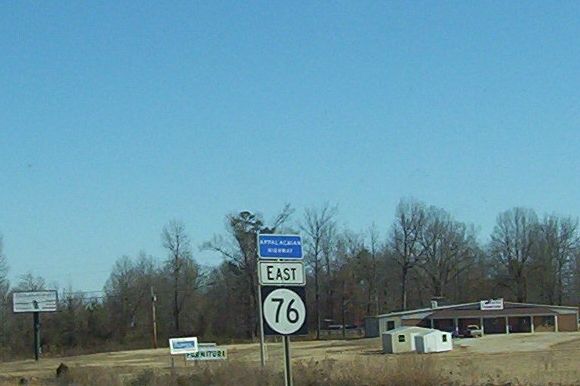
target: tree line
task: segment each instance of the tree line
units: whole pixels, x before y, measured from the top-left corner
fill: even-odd
[[[166,345],[168,337],[192,335],[220,342],[255,340],[259,333],[258,324],[257,233],[298,233],[302,235],[307,270],[308,322],[313,337],[318,338],[329,324],[361,325],[365,316],[426,306],[433,300],[451,304],[499,297],[520,302],[580,305],[580,233],[577,218],[552,214],[541,217],[532,209],[516,207],[499,214],[492,232],[484,243],[479,240],[475,226],[458,220],[446,210],[412,199],[402,199],[396,208],[394,219],[380,227],[374,224],[361,232],[338,226],[339,208],[328,204],[298,213],[288,204],[268,221],[261,213],[246,211],[226,215],[226,231],[200,244],[199,249],[216,253],[219,263],[208,267],[199,266],[194,257],[194,248],[183,223],[174,219],[161,229],[161,244],[167,252],[165,258],[156,258],[143,252],[133,257],[123,256],[116,261],[102,292],[90,293],[68,289],[59,291],[58,312],[42,314],[42,348],[45,353],[66,353],[148,347],[154,344],[153,321],[155,313],[156,335],[160,345]],[[11,295],[13,291],[47,289],[43,278],[27,274],[12,286],[8,279],[8,262],[2,251],[2,241],[0,237],[0,355],[4,358],[26,355],[31,349],[32,320],[28,314],[12,314]]]

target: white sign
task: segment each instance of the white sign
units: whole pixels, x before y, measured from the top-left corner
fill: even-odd
[[[499,298],[501,299],[496,299],[482,300],[480,303],[480,309],[483,310],[503,310],[504,308],[503,298]]]
[[[283,262],[261,261],[259,263],[259,281],[261,285],[296,285],[305,286],[305,273],[303,261],[287,261]]]
[[[186,354],[186,360],[195,361],[208,361],[223,360],[227,360],[227,349],[225,348],[217,347],[200,347],[196,353],[190,353]]]
[[[218,345],[215,343],[206,343],[198,342],[198,346],[199,350],[203,350],[201,349],[211,347],[215,347]]]
[[[32,312],[52,312],[57,311],[57,303],[58,299],[57,295],[57,291],[52,290],[48,291],[22,292],[13,292],[13,312],[17,313]]]
[[[170,351],[171,355],[176,355],[183,354],[194,353],[198,351],[197,337],[185,337],[183,338],[173,338],[169,339],[169,343]]]
[[[263,311],[265,320],[270,328],[275,332],[282,335],[290,335],[299,331],[303,325],[306,319],[306,307],[303,300],[298,293],[286,288],[279,288],[269,293],[265,299],[263,305]]]

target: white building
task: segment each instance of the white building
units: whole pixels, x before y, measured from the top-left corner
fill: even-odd
[[[431,332],[433,330],[419,327],[400,327],[389,331],[384,332],[382,335],[382,339],[383,353],[395,353],[412,352],[416,351],[415,341],[415,337]]]
[[[432,330],[424,334],[419,334],[414,337],[416,351],[420,353],[424,353],[441,352],[450,351],[453,349],[452,338],[451,333],[438,330]]]

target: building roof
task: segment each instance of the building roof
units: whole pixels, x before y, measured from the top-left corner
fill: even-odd
[[[507,304],[520,306],[541,307],[548,307],[552,309],[563,309],[579,311],[579,307],[571,306],[551,305],[541,304],[528,303],[524,303],[508,302],[504,301],[504,304]]]
[[[441,335],[445,334],[446,335],[451,335],[451,333],[446,331],[444,331],[437,329],[433,329],[422,335],[429,335],[434,334]]]
[[[399,311],[378,315],[377,318],[401,317],[403,319],[423,319],[431,316],[435,318],[454,317],[469,317],[519,315],[540,314],[553,315],[559,313],[559,311],[578,312],[578,307],[522,303],[510,302],[504,301],[504,310],[480,310],[480,301],[468,303],[442,306],[434,308],[424,308],[412,310]]]
[[[485,316],[487,317],[494,316],[508,316],[528,315],[532,314],[537,315],[541,314],[548,315],[553,315],[557,313],[545,307],[518,307],[516,308],[505,308],[502,310],[491,310],[469,309],[454,309],[434,310],[432,314],[432,318],[451,318],[455,317],[464,318],[471,318],[469,317],[477,318]]]
[[[377,317],[388,317],[401,316],[409,314],[415,314],[421,312],[430,312],[434,310],[430,308],[425,308],[423,309],[408,310],[402,311],[397,311],[389,313],[377,315]]]
[[[474,302],[472,303],[468,303],[453,305],[439,306],[436,308],[424,308],[412,310],[396,311],[394,312],[377,315],[378,318],[385,317],[392,317],[401,316],[420,313],[426,313],[430,315],[435,309],[444,309],[464,306],[473,305],[479,305],[479,302]]]
[[[384,334],[394,334],[411,333],[415,333],[426,334],[433,331],[432,329],[414,326],[401,326],[394,329],[390,330],[384,332]]]

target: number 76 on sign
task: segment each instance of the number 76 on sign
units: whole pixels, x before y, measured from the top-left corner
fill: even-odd
[[[265,335],[307,335],[307,330],[306,315],[307,317],[305,292],[304,287],[293,287],[261,286],[263,305],[264,331]]]

